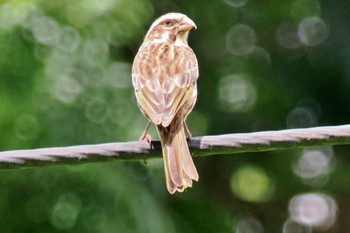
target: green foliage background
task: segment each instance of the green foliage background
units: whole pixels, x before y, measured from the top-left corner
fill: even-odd
[[[151,22],[161,14],[172,11],[185,13],[196,22],[198,29],[191,32],[189,43],[197,55],[200,71],[198,102],[188,121],[193,136],[344,124],[350,123],[350,2],[345,0],[288,0],[284,1],[230,0],[209,1],[85,0],[69,1],[17,0],[0,2],[0,150],[28,149],[119,141],[137,140],[146,123],[136,105],[131,84],[130,70],[133,59]],[[288,151],[194,158],[201,180],[182,194],[169,195],[166,190],[161,159],[150,160],[147,166],[141,162],[112,162],[73,166],[62,166],[0,171],[0,232],[241,232],[350,232],[350,193],[349,146],[340,146]],[[304,194],[314,194],[325,199],[331,208],[326,211],[330,219],[319,224],[293,221],[293,199]],[[158,137],[153,129],[153,139]]]

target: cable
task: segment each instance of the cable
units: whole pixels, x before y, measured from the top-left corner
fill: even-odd
[[[277,131],[271,131],[231,134],[212,136],[195,137],[188,143],[193,156],[204,156],[218,154],[232,154],[248,152],[256,152],[276,150],[300,148],[308,146],[320,146],[350,144],[350,125],[344,125],[340,126],[333,126],[298,129],[292,129]],[[17,150],[0,152],[0,169],[7,169],[23,167],[29,167],[46,166],[52,164],[80,164],[83,162],[104,162],[112,160],[144,160],[152,158],[161,157],[161,149],[159,141],[154,141],[150,144],[145,141],[135,141],[131,142],[126,142],[108,143],[92,145],[82,145],[65,147],[47,148],[27,150]]]

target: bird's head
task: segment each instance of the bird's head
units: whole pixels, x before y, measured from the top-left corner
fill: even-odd
[[[189,32],[192,28],[197,28],[194,22],[190,18],[183,14],[179,13],[168,13],[163,15],[154,21],[147,33],[144,41],[149,41],[163,43],[174,43],[180,45],[187,45],[187,40]]]

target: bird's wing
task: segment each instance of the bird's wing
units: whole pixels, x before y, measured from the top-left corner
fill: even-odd
[[[192,50],[188,47],[175,47],[175,54],[180,54],[174,57],[180,57],[174,61],[169,61],[168,64],[176,64],[175,72],[173,74],[171,70],[168,73],[168,77],[164,80],[162,89],[165,102],[165,107],[163,115],[162,124],[165,128],[169,125],[178,111],[186,102],[193,92],[196,87],[196,81],[198,77],[198,64],[195,55]]]
[[[138,74],[133,73],[132,77],[133,83],[135,90],[135,95],[139,106],[144,115],[152,122],[157,125],[161,124],[164,108],[164,97],[162,96],[161,87],[158,79],[154,78],[150,79],[145,78],[145,76]]]
[[[132,79],[136,97],[139,105],[145,116],[149,118],[156,125],[162,124],[165,128],[169,125],[178,111],[187,100],[193,91],[198,75],[198,66],[196,58],[192,50],[188,47],[171,46],[167,49],[163,49],[159,51],[153,51],[159,54],[144,52],[137,55],[137,59],[143,63],[141,64],[133,66]]]

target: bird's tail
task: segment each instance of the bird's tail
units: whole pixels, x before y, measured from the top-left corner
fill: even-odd
[[[164,127],[160,125],[156,126],[161,140],[165,172],[167,187],[168,191],[172,194],[176,191],[183,192],[186,187],[192,187],[192,180],[198,181],[199,177],[191,156],[186,139],[184,128],[181,123],[181,127],[177,127],[171,123],[168,127]]]

